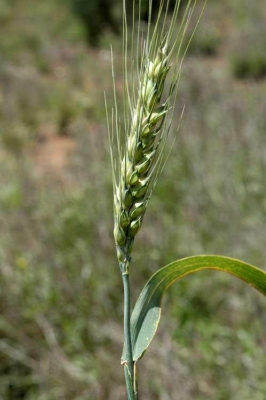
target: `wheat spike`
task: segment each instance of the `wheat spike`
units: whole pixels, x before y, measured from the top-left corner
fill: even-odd
[[[122,145],[120,122],[118,115],[115,90],[114,88],[115,106],[112,116],[112,134],[109,133],[113,173],[114,191],[114,235],[120,267],[123,273],[128,273],[128,268],[133,242],[142,224],[149,200],[163,163],[165,140],[169,131],[173,114],[169,118],[169,111],[174,109],[177,93],[177,86],[184,57],[191,38],[185,47],[181,50],[186,30],[197,0],[189,0],[180,21],[178,30],[175,34],[175,41],[170,41],[173,37],[181,0],[177,0],[169,28],[166,30],[166,19],[163,19],[162,31],[159,32],[158,23],[162,15],[163,6],[167,12],[170,0],[161,0],[157,21],[153,33],[148,32],[142,51],[140,51],[140,31],[138,30],[137,54],[141,56],[141,66],[137,69],[139,81],[138,93],[131,92],[131,98],[128,84],[126,83],[123,96],[129,98],[125,105],[125,121],[124,132],[127,141]],[[175,53],[173,70],[171,74],[170,87],[166,100],[161,101],[167,76],[171,68],[171,56]],[[118,150],[118,159],[114,159],[112,151],[112,143],[115,136]],[[124,71],[125,82],[128,81],[127,64],[127,46],[125,46],[124,53],[125,58]],[[126,16],[124,23],[125,44],[127,40]],[[152,1],[150,0],[150,9],[149,13],[151,16]],[[130,112],[130,119],[126,118]],[[125,0],[123,2],[125,9]]]
[[[163,104],[160,103],[166,77],[170,67],[169,62],[169,55],[166,45],[160,48],[155,58],[147,60],[140,78],[140,83],[137,103],[132,114],[131,128],[125,148],[125,153],[120,168],[120,180],[114,195],[115,207],[115,224],[114,233],[119,261],[122,263],[129,257],[134,239],[141,226],[152,188],[152,184],[154,175],[154,169],[158,155],[163,131],[162,126],[166,115],[169,109],[169,102],[167,101]]]

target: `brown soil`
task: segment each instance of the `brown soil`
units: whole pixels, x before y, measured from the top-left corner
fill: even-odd
[[[56,128],[52,125],[45,125],[40,128],[38,135],[38,139],[30,153],[30,157],[34,162],[36,169],[36,175],[41,176],[46,175],[57,178],[63,178],[65,170],[68,164],[69,157],[76,147],[76,143],[71,137],[60,135],[56,132]]]

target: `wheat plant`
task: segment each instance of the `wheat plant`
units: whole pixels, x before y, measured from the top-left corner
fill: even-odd
[[[140,228],[154,188],[167,157],[165,146],[173,118],[180,118],[175,113],[178,86],[183,60],[205,6],[206,1],[202,3],[201,11],[189,38],[186,34],[197,0],[188,0],[183,8],[180,0],[176,2],[170,21],[166,18],[170,0],[161,0],[157,17],[152,29],[151,25],[152,9],[152,0],[149,1],[149,14],[146,32],[142,31],[140,18],[141,0],[137,3],[133,0],[131,39],[129,40],[126,1],[123,0],[124,99],[124,112],[120,118],[116,98],[115,73],[113,69],[114,105],[110,114],[106,103],[108,128],[113,176],[114,214],[114,235],[118,260],[124,288],[124,348],[122,356],[122,364],[124,368],[127,396],[131,400],[138,400],[137,373],[136,363],[144,354],[156,332],[161,314],[161,302],[164,293],[169,286],[182,277],[203,269],[215,269],[227,272],[247,282],[266,295],[266,275],[264,271],[238,260],[220,256],[200,255],[176,261],[160,269],[152,276],[143,289],[131,313],[129,280],[131,256],[134,240]],[[136,15],[138,23],[134,24]],[[129,56],[128,45],[131,47]]]

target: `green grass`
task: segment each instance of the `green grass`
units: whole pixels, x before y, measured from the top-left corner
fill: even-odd
[[[104,89],[109,99],[112,95],[108,46],[97,52],[86,47],[82,29],[77,21],[60,2],[49,2],[33,8],[33,0],[14,1],[5,12],[5,23],[1,24],[0,159],[0,344],[0,398],[7,400],[24,395],[25,400],[124,399],[123,374],[118,362],[123,341],[121,328],[122,308],[122,291],[112,235],[112,191],[103,95]],[[185,64],[180,85],[179,106],[187,105],[178,137],[149,207],[143,228],[136,240],[137,249],[131,266],[141,264],[141,268],[136,269],[132,284],[134,298],[150,274],[173,259],[197,253],[215,253],[240,258],[265,269],[266,192],[265,177],[266,166],[265,111],[266,81],[238,83],[230,72],[231,38],[237,37],[239,14],[243,15],[246,5],[233,11],[229,19],[223,7],[230,8],[230,1],[223,3],[209,2],[210,15],[218,15],[216,23],[226,26],[217,54],[213,59],[189,57]],[[205,273],[187,279],[173,287],[166,301],[171,311],[162,319],[159,334],[151,348],[149,356],[139,366],[143,398],[148,400],[174,398],[182,400],[202,399],[225,400],[229,398],[263,400],[265,396],[265,299],[245,289],[232,278],[214,274]],[[56,138],[65,132],[76,145],[64,170],[50,174],[40,174],[38,161],[31,155],[43,145],[39,134],[47,129],[47,123],[51,124]],[[117,65],[122,57],[117,40],[114,44]],[[120,83],[121,71],[117,68],[118,96],[122,96]],[[258,3],[257,12],[264,12],[264,4]],[[162,351],[161,340],[167,349]],[[223,294],[230,294],[228,302]],[[107,33],[103,43],[109,41]]]

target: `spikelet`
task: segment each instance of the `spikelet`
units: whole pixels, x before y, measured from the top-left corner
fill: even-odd
[[[120,168],[120,180],[116,188],[114,196],[115,210],[115,221],[114,234],[119,262],[124,264],[130,255],[133,242],[136,235],[140,229],[152,188],[152,183],[154,175],[154,169],[158,155],[158,151],[163,131],[161,128],[169,108],[169,103],[160,104],[161,97],[164,87],[166,76],[170,67],[167,46],[163,46],[159,50],[153,60],[147,59],[146,64],[142,70],[137,102],[132,114],[131,130],[128,136],[125,148],[125,153]]]

